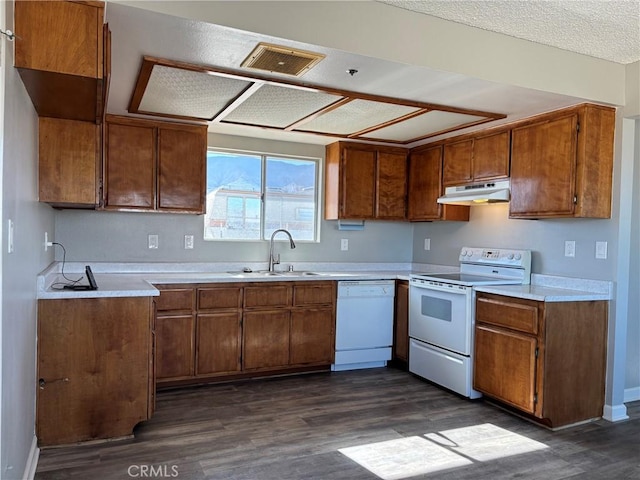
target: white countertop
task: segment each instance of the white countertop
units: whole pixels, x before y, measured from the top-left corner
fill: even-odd
[[[339,263],[323,264],[305,263],[298,266],[299,270],[292,272],[281,271],[272,276],[262,273],[243,273],[242,269],[247,266],[255,271],[265,267],[259,263],[241,266],[231,263],[199,264],[152,264],[90,263],[99,289],[94,291],[61,290],[62,285],[70,283],[61,275],[61,262],[55,262],[37,276],[38,299],[98,298],[106,297],[159,296],[159,291],[153,284],[187,284],[255,282],[309,281],[332,280],[336,281],[361,280],[408,280],[412,273],[446,273],[458,271],[458,267],[424,264],[385,264]],[[598,300],[611,300],[613,288],[612,282],[532,274],[530,285],[477,286],[477,291],[548,302]],[[84,263],[73,262],[65,264],[65,274],[68,279],[75,280],[84,276]],[[88,283],[84,277],[80,283]]]
[[[520,298],[548,302],[563,302],[578,301],[601,300],[610,300],[609,295],[605,294],[576,290],[555,288],[536,285],[504,285],[502,286],[480,286],[476,287],[476,291]]]
[[[159,291],[153,284],[183,284],[254,282],[312,281],[329,280],[340,281],[409,279],[411,273],[430,271],[451,271],[452,267],[435,266],[418,268],[412,271],[409,265],[400,264],[384,265],[398,268],[393,270],[375,270],[383,265],[373,264],[329,265],[340,269],[329,271],[318,268],[301,270],[292,272],[282,271],[275,275],[269,275],[263,272],[257,273],[245,273],[235,264],[217,264],[216,268],[235,268],[228,271],[211,271],[211,264],[199,264],[176,265],[168,264],[90,264],[99,290],[74,290],[62,289],[63,285],[71,283],[67,279],[75,280],[82,277],[81,284],[88,283],[84,275],[84,263],[65,264],[65,279],[61,272],[61,266],[57,261],[38,275],[38,299],[95,298],[110,297],[159,296]],[[318,264],[308,264],[307,267],[318,267]]]

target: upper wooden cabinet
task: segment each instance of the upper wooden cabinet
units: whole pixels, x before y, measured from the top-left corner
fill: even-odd
[[[101,144],[100,126],[93,123],[53,118],[39,117],[39,154],[38,177],[39,201],[48,203],[55,207],[95,208],[99,202],[99,195]]]
[[[443,186],[455,186],[509,177],[510,139],[510,131],[502,131],[502,132],[468,138],[450,143],[444,144],[443,173]]]
[[[325,220],[344,219],[375,219],[402,220],[406,218],[407,174],[407,149],[345,142],[338,142],[327,146],[326,150],[325,201]]]
[[[15,29],[19,36],[15,39],[15,66],[18,70],[39,116],[71,119],[98,123],[102,122],[110,66],[109,33],[104,21],[104,3],[97,1],[34,1],[17,0],[15,4]]]
[[[615,109],[593,105],[584,105],[578,107],[538,117],[512,130],[510,218],[577,217],[610,218],[611,208],[614,130],[615,122]]]
[[[437,203],[437,198],[442,195],[442,155],[443,147],[439,145],[434,147],[421,148],[412,150],[409,160],[408,216],[409,221],[455,220],[468,221],[469,217],[469,206],[441,205]]]
[[[205,125],[191,125],[143,120],[126,117],[108,115],[105,124],[104,199],[104,208],[112,210],[133,210],[196,213],[204,213],[205,205],[207,129]]]

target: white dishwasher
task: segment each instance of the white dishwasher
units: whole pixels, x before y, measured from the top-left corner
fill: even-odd
[[[395,285],[395,280],[366,280],[362,281],[338,281],[336,323],[335,362],[332,366],[332,371],[360,369],[385,366],[387,361],[391,359],[393,336],[393,328]]]

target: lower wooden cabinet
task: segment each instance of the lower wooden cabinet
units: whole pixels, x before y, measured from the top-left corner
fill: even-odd
[[[408,326],[408,321],[409,311],[408,307],[409,297],[409,282],[405,280],[398,280],[396,284],[395,311],[394,320],[394,332],[393,355],[394,360],[398,360],[408,366],[409,347]]]
[[[199,383],[231,376],[243,376],[296,369],[328,369],[334,354],[336,285],[334,281],[307,281],[303,282],[265,282],[222,284],[157,285],[161,295],[156,302],[157,344],[157,380],[159,384],[177,384]]]
[[[153,344],[152,301],[150,297],[127,297],[123,298],[49,299],[38,301],[38,331],[37,362],[38,374],[36,420],[36,432],[39,446],[49,446],[131,435],[136,424],[151,417],[154,406]]]
[[[543,302],[478,292],[476,302],[475,350],[473,386],[476,390],[524,413],[552,428],[573,424],[602,416],[604,404],[607,330],[607,301]]]

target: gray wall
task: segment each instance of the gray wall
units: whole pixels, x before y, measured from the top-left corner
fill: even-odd
[[[532,250],[532,273],[606,280],[614,281],[617,231],[616,221],[611,220],[589,219],[566,219],[530,220],[508,219],[508,204],[496,204],[471,207],[469,222],[437,222],[416,224],[414,232],[414,261],[419,262],[448,265],[457,263],[458,254],[462,246],[517,248]],[[595,259],[595,241],[608,241],[608,256],[607,260]],[[564,240],[574,240],[576,244],[576,256],[572,258],[564,256]],[[431,238],[431,251],[424,251],[424,238]]]
[[[130,213],[63,210],[56,213],[55,240],[66,247],[68,261],[151,262],[267,262],[269,246],[265,241],[203,241],[203,216],[149,213]],[[320,228],[320,243],[298,242],[296,250],[291,250],[283,244],[277,246],[283,264],[303,262],[412,262],[412,237],[413,227],[410,223],[366,222],[363,231],[338,231],[337,221],[322,221]],[[285,142],[279,142],[253,138],[209,134],[209,147],[226,148],[309,157],[324,158],[324,146]],[[147,234],[159,234],[159,247],[156,251],[147,248]],[[183,239],[185,234],[194,234],[196,247],[192,250],[183,250]],[[349,251],[340,251],[340,241],[349,238]],[[57,260],[63,259],[58,250]]]
[[[29,453],[35,452],[36,320],[36,275],[54,259],[51,251],[45,254],[43,246],[45,230],[53,231],[54,217],[52,208],[37,202],[37,118],[31,102],[15,69],[0,67],[0,76],[5,79],[4,104],[0,93],[0,105],[4,114],[4,124],[0,138],[0,148],[2,152],[2,269],[2,380],[0,458],[0,478],[5,479],[25,478]],[[13,220],[15,227],[14,244],[14,253],[7,253],[7,234],[4,227],[9,219]],[[0,2],[0,8],[6,8],[6,28],[13,30],[13,2]],[[2,39],[4,54],[2,65],[13,65],[13,47]]]

